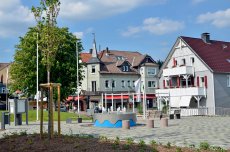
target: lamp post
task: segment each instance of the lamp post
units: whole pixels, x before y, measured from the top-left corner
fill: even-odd
[[[79,58],[78,55],[79,57],[78,47],[78,43],[76,39],[76,55],[77,69],[77,88],[76,86],[77,90],[77,95],[78,99],[77,97],[78,104],[78,114],[80,112],[80,108],[79,107],[80,107],[79,94],[79,60],[78,62]]]
[[[39,88],[38,83],[39,83],[38,80],[38,57],[39,59],[38,52],[38,46],[39,48],[38,43],[38,31],[37,33],[37,50],[36,51],[37,55],[36,53],[37,57],[37,61],[36,59],[37,68],[36,66],[37,70],[36,72],[37,78],[36,77],[37,81],[36,79],[37,83],[36,89],[37,88],[36,102],[37,111],[36,115],[37,117],[36,116],[38,122],[38,115],[39,105],[38,105],[40,94],[39,96],[39,91],[37,90],[39,90],[38,86]],[[43,106],[42,104],[41,106]]]

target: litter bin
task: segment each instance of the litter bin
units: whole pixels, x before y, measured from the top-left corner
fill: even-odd
[[[1,123],[1,129],[4,130],[5,130],[5,124],[9,124],[10,126],[10,116],[9,112],[2,112]]]
[[[176,119],[180,119],[180,114],[175,114],[176,118]]]

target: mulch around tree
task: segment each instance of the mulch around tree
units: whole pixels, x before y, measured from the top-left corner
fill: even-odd
[[[25,133],[18,134],[14,133],[11,135],[4,135],[4,138],[0,139],[0,152],[19,152],[17,151],[26,152],[42,152],[40,151],[49,152],[87,152],[115,152],[119,151],[130,152],[158,152],[156,151],[163,152],[192,152],[197,150],[193,148],[182,148],[169,145],[146,145],[144,142],[136,144],[132,143],[127,143],[127,141],[120,141],[119,139],[115,140],[109,140],[105,137],[99,138],[94,138],[89,135],[81,136],[83,135],[73,136],[61,135],[61,137],[54,136],[54,139],[49,140],[46,134],[41,140],[39,134],[35,134],[29,135]],[[208,152],[207,150],[203,152]]]

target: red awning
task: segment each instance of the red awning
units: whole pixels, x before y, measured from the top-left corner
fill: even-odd
[[[117,99],[121,100],[122,98],[126,100],[127,99],[129,99],[129,95],[122,95],[124,96],[118,95],[113,95],[113,99],[116,100]],[[146,99],[152,99],[156,98],[155,94],[147,94],[146,97]],[[106,98],[108,100],[112,100],[112,95],[107,95]],[[134,98],[135,99],[137,99],[138,95],[134,95]],[[143,98],[143,94],[142,93],[141,98]],[[130,96],[131,99],[133,96],[131,95]]]
[[[69,97],[65,100],[70,101],[77,101],[78,100],[78,96],[67,96]],[[84,98],[83,96],[79,96],[79,100],[80,100]]]
[[[129,96],[127,95],[123,95],[123,97],[120,95],[113,95],[114,96],[112,97],[112,95],[109,95],[105,97],[107,98],[106,99],[112,100],[112,98],[115,100],[116,99],[117,99],[121,100],[122,98],[125,99],[129,99]]]

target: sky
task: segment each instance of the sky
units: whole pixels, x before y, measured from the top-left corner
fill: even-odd
[[[202,33],[206,32],[210,33],[210,38],[214,40],[218,40],[230,42],[230,0],[61,0],[61,5],[59,15],[57,21],[59,27],[68,27],[70,31],[75,34],[81,39],[84,48],[84,52],[88,52],[93,45],[93,33],[95,33],[98,50],[104,49],[107,47],[112,50],[133,51],[138,51],[143,54],[148,54],[155,60],[164,60],[171,49],[176,40],[180,36],[186,36],[199,38]],[[35,19],[31,11],[32,6],[39,6],[39,0],[6,0],[0,2],[0,63],[5,62],[14,62],[15,47],[19,42],[19,37],[23,37],[28,30],[28,28],[36,25]]]

